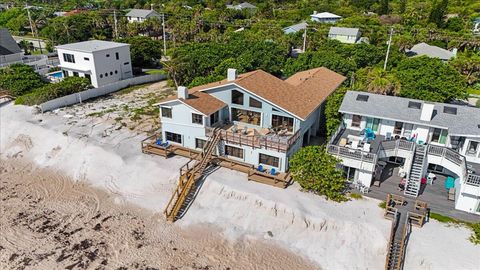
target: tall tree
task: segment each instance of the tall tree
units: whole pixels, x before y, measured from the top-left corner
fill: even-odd
[[[442,0],[438,3],[437,0],[435,0],[433,3],[431,11],[429,17],[429,22],[434,23],[438,26],[436,27],[442,27],[444,22],[443,19],[447,10],[448,2],[448,0]]]

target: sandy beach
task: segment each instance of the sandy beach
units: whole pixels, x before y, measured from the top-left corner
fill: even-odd
[[[221,168],[212,172],[204,182],[185,216],[173,224],[168,224],[162,212],[178,181],[178,169],[189,160],[181,157],[164,158],[141,153],[140,141],[157,129],[158,116],[151,108],[152,102],[163,98],[172,92],[163,82],[149,86],[120,93],[44,114],[36,113],[32,107],[6,105],[0,107],[1,201],[0,269],[126,269],[220,269],[384,269],[386,252],[391,222],[385,219],[378,200],[366,198],[340,203],[334,203],[314,194],[303,192],[297,184],[284,189],[247,181],[245,174]],[[422,229],[414,228],[407,249],[405,269],[433,270],[442,269],[478,270],[480,263],[480,247],[469,242],[470,230],[462,226],[452,226],[431,220]]]
[[[73,181],[55,170],[38,168],[32,163],[22,159],[0,160],[0,173],[1,183],[0,192],[1,208],[0,225],[2,231],[0,237],[0,269],[274,269],[317,269],[314,265],[295,255],[280,248],[258,241],[245,240],[234,243],[221,238],[215,230],[200,226],[193,226],[186,230],[167,224],[160,215],[127,203],[116,203],[111,195],[106,192],[90,187],[87,182]]]

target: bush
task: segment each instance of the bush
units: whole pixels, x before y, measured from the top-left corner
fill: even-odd
[[[378,206],[383,209],[386,209],[386,201],[383,201],[379,203]]]
[[[342,170],[337,169],[338,159],[326,152],[326,148],[323,146],[309,146],[301,148],[301,150],[294,154],[290,161],[290,171],[294,180],[298,182],[304,189],[315,192],[320,195],[325,195],[327,199],[330,199],[336,201],[343,201],[347,200],[344,194],[346,182]]]
[[[40,75],[34,71],[32,67],[22,64],[14,64],[4,69],[0,69],[0,90],[7,91],[10,95],[15,96],[20,96],[26,94],[39,87],[41,87],[46,84],[42,79]]]
[[[38,88],[31,92],[27,94],[21,96],[16,99],[15,104],[34,105],[42,103],[52,99],[79,92],[89,89],[91,87],[89,82],[86,78],[76,77],[68,77],[58,83],[45,85],[45,86]]]
[[[477,245],[480,245],[480,223],[476,223],[471,225],[472,231],[473,231],[471,236],[470,239],[471,242]]]

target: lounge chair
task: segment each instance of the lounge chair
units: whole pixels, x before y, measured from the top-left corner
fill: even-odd
[[[162,139],[157,139],[155,143],[156,145],[161,146],[163,142],[162,143]]]
[[[166,148],[169,146],[169,142],[167,140],[165,143],[160,146],[162,146]]]
[[[257,168],[257,171],[261,172],[265,172],[264,171],[263,165],[259,165]]]
[[[275,176],[277,173],[275,169],[276,168],[271,168],[270,173],[270,174]]]
[[[343,147],[347,145],[347,139],[345,138],[341,138],[339,144],[339,146]]]

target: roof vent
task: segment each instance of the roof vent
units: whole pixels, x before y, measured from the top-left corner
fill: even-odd
[[[444,113],[448,114],[457,115],[457,108],[454,107],[444,106],[443,111]]]
[[[178,93],[177,94],[179,99],[188,99],[189,95],[188,93],[188,89],[187,88],[183,86],[179,86],[177,90]]]
[[[432,118],[434,113],[434,104],[424,103],[423,106],[421,113],[420,120],[425,121],[431,121]]]
[[[369,98],[369,96],[367,95],[362,94],[358,94],[356,100],[359,101],[367,102]]]
[[[419,102],[409,101],[408,104],[408,108],[421,109],[421,103]]]

